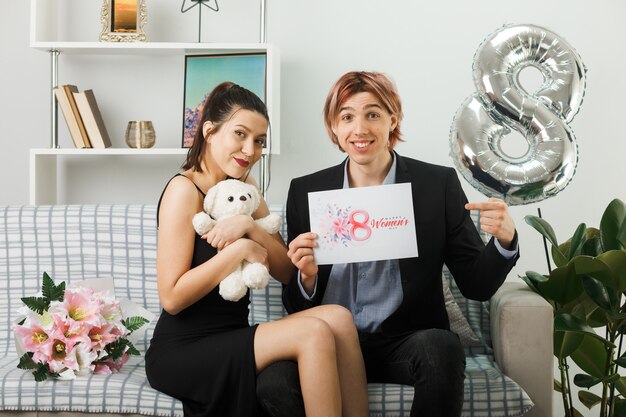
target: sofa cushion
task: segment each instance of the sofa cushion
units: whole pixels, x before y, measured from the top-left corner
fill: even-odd
[[[445,275],[442,274],[442,283],[444,296],[445,306],[448,315],[450,326],[450,330],[458,335],[463,346],[465,347],[474,346],[480,343],[480,340],[472,329],[455,299],[450,289],[449,282]]]
[[[464,400],[461,417],[514,417],[521,416],[532,408],[533,403],[521,387],[501,372],[491,357],[487,355],[477,355],[466,358],[466,376],[464,390]],[[413,396],[413,388],[409,386],[393,384],[368,384],[370,408],[370,417],[409,417]]]

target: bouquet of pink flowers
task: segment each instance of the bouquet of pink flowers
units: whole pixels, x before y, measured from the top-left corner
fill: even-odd
[[[66,290],[65,281],[57,286],[47,273],[43,273],[42,295],[22,298],[26,308],[21,309],[22,317],[13,327],[19,352],[21,357],[17,368],[32,370],[36,381],[42,381],[50,377],[62,379],[73,379],[77,376],[90,373],[107,374],[118,372],[130,355],[140,354],[127,337],[148,322],[146,318],[138,316],[123,318],[120,303],[106,290],[98,291],[88,286],[79,285],[69,286]]]

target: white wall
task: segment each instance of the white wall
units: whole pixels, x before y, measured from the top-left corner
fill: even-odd
[[[546,265],[540,236],[524,224],[523,217],[541,207],[544,217],[553,224],[560,241],[570,236],[580,221],[597,226],[603,210],[613,197],[625,200],[626,146],[623,129],[626,88],[625,66],[626,2],[615,0],[584,1],[580,0],[528,0],[508,3],[494,0],[421,2],[365,0],[322,0],[318,1],[268,0],[268,40],[281,49],[281,154],[272,158],[272,182],[268,197],[270,203],[284,203],[290,179],[338,162],[343,158],[326,137],[320,113],[328,87],[345,71],[356,69],[385,71],[395,79],[404,102],[405,120],[403,125],[406,141],[396,148],[402,154],[451,167],[448,139],[451,120],[462,101],[474,90],[471,71],[474,51],[485,37],[505,23],[533,23],[555,31],[577,49],[588,69],[586,96],[581,110],[571,125],[578,141],[580,158],[575,178],[565,190],[553,198],[538,203],[510,208],[519,229],[522,256],[509,279],[514,280],[526,270],[546,271]],[[0,204],[26,204],[28,200],[28,148],[49,146],[49,56],[28,48],[29,2],[0,0],[1,92],[0,109]],[[122,147],[126,121],[143,117],[155,121],[158,147],[178,147],[180,142],[184,61],[180,58],[114,57],[103,58],[61,56],[60,83],[76,83],[81,89],[94,88],[115,146]],[[178,161],[150,163],[113,159],[71,159],[61,164],[60,197],[66,202],[155,202],[165,180],[173,173]],[[203,41],[258,41],[258,5],[256,1],[230,0],[220,2],[220,13],[205,12]],[[181,1],[148,0],[149,40],[193,42],[197,40],[197,11],[180,14]],[[99,0],[61,0],[69,4],[62,12],[68,15],[67,38],[73,40],[96,40],[99,29]],[[62,119],[59,126],[62,147],[72,146]],[[470,201],[484,198],[462,179]]]

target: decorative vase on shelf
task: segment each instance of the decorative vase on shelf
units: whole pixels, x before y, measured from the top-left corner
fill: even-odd
[[[149,148],[153,146],[155,142],[155,131],[151,121],[143,121],[129,121],[127,127],[125,135],[125,140],[128,146],[132,148]]]

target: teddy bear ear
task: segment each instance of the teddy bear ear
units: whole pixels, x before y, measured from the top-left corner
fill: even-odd
[[[255,212],[256,210],[259,206],[262,198],[261,194],[259,190],[256,186],[250,185],[251,193],[253,197],[254,201],[254,208]]]

